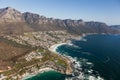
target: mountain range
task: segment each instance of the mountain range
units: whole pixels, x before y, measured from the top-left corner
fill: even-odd
[[[41,15],[28,12],[21,13],[21,12],[15,9],[10,7],[8,7],[0,9],[0,34],[21,34],[25,32],[40,31],[58,30],[66,30],[71,33],[79,34],[88,33],[108,33],[106,34],[110,33],[115,34],[120,33],[120,30],[114,29],[113,27],[115,26],[112,26],[112,28],[105,23],[101,22],[96,22],[92,21],[86,22],[81,19],[80,20],[64,19],[65,20],[60,19],[48,18],[44,16],[41,16]]]

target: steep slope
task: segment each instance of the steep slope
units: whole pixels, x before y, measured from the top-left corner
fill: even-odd
[[[23,19],[22,13],[21,13],[18,11],[10,7],[5,8],[1,9],[0,10],[0,34],[20,34],[27,31],[32,31],[32,28],[28,27],[26,23],[25,22],[24,17]]]
[[[0,16],[1,20],[0,18],[0,23],[4,23],[15,22],[24,22],[24,20],[22,16],[22,15],[23,14],[18,11],[10,7],[8,7],[6,8],[0,9]]]

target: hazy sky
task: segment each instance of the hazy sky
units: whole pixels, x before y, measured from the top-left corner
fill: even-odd
[[[9,6],[14,8],[20,11],[24,12],[28,12],[39,13],[37,14],[43,15],[47,17],[59,18],[64,19],[83,19],[85,21],[98,21],[105,22],[109,25],[120,24],[120,0],[0,0],[0,8],[3,8]]]

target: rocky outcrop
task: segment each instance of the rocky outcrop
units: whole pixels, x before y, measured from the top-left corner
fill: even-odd
[[[24,20],[28,23],[32,24],[32,23],[36,24],[39,23],[39,18],[41,17],[37,14],[35,14],[27,12],[22,14],[24,18]]]

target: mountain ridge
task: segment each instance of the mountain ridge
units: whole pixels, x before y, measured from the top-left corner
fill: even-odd
[[[26,32],[35,31],[56,30],[67,30],[69,32],[77,34],[90,33],[107,33],[107,34],[111,33],[115,34],[113,33],[119,33],[120,31],[113,29],[109,28],[109,27],[106,23],[100,22],[92,22],[94,21],[86,22],[81,19],[79,20],[66,19],[62,20],[63,19],[58,19],[48,18],[44,16],[42,16],[38,14],[27,12],[22,13],[19,11],[15,9],[10,7],[5,7],[7,8],[0,9],[0,23],[1,33],[6,34],[6,32],[8,32],[7,34],[11,33],[12,34],[17,34]],[[9,27],[10,24],[13,27]],[[7,26],[6,28],[6,24],[8,24]]]

